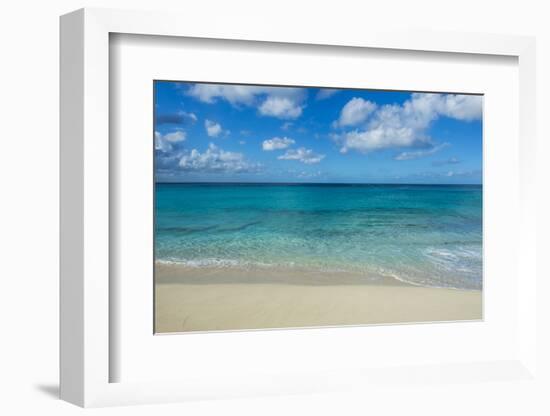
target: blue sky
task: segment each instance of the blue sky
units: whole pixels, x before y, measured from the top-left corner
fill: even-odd
[[[156,180],[162,182],[311,182],[481,184],[482,175],[482,97],[470,95],[434,94],[362,90],[276,87],[155,81],[155,146]]]

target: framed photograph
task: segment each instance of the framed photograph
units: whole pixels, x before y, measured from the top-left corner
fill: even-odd
[[[155,211],[155,333],[304,327],[482,319],[482,95],[303,87],[203,83],[154,80]]]
[[[327,39],[322,31],[303,34],[298,28],[280,33],[275,27],[253,28],[245,36],[233,34],[229,25],[208,29],[197,20],[182,28],[178,15],[86,9],[61,17],[61,397],[83,407],[214,398],[330,391],[392,383],[431,383],[436,373],[440,382],[520,381],[534,378],[536,337],[534,199],[530,180],[534,167],[534,41],[530,38],[470,34],[380,33],[341,33]]]

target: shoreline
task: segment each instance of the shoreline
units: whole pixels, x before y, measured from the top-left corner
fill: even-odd
[[[363,271],[335,269],[321,270],[308,267],[303,267],[280,265],[260,264],[193,265],[172,261],[156,260],[155,265],[155,282],[161,284],[169,283],[196,284],[239,283],[283,283],[293,285],[344,285],[348,284],[400,286],[467,291],[479,292],[483,289],[466,288],[447,286],[426,286],[393,276],[377,274],[367,274]]]
[[[393,278],[366,277],[358,274],[345,272],[332,272],[322,276],[317,272],[292,271],[267,268],[260,269],[188,267],[175,264],[167,264],[156,262],[155,267],[155,333],[206,331],[290,328],[445,321],[482,320],[482,291],[424,287],[405,283]]]
[[[247,283],[254,284],[264,284],[313,285],[339,285],[360,284],[381,285],[418,286],[389,276],[371,275],[354,271],[334,269],[322,271],[306,267],[284,266],[273,266],[269,265],[263,266],[254,265],[250,266],[237,265],[221,266],[191,266],[179,263],[156,261],[155,266],[155,283],[160,284],[218,284],[222,283],[229,284]]]

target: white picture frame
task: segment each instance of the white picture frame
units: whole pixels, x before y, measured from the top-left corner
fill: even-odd
[[[81,406],[98,406],[179,401],[201,398],[231,397],[339,390],[353,384],[375,384],[439,379],[477,382],[489,378],[523,381],[536,376],[536,262],[534,177],[535,173],[535,43],[532,37],[454,33],[352,31],[328,35],[322,31],[279,30],[278,25],[240,26],[237,33],[230,23],[221,21],[214,26],[206,26],[199,20],[188,19],[182,26],[182,17],[174,14],[96,9],[83,9],[61,17],[61,353],[61,398]],[[109,97],[109,37],[112,33],[139,35],[273,42],[284,44],[329,45],[336,47],[374,48],[459,54],[503,55],[517,58],[519,63],[519,171],[518,268],[522,278],[518,280],[516,352],[506,359],[464,363],[442,363],[438,365],[424,365],[420,361],[412,374],[410,369],[382,368],[366,372],[337,368],[325,379],[313,373],[297,375],[286,369],[276,376],[242,378],[235,382],[235,374],[219,374],[215,379],[204,377],[179,381],[113,382],[110,367],[119,358],[110,346],[114,328],[110,324],[114,289],[109,278],[113,262],[109,257],[110,225],[110,172],[113,168],[109,153]]]

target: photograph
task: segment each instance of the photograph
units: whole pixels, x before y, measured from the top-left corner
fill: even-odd
[[[483,95],[452,92],[427,92],[368,89],[216,83],[179,80],[154,80],[154,96],[152,144],[154,157],[154,333],[304,328],[483,320]]]

